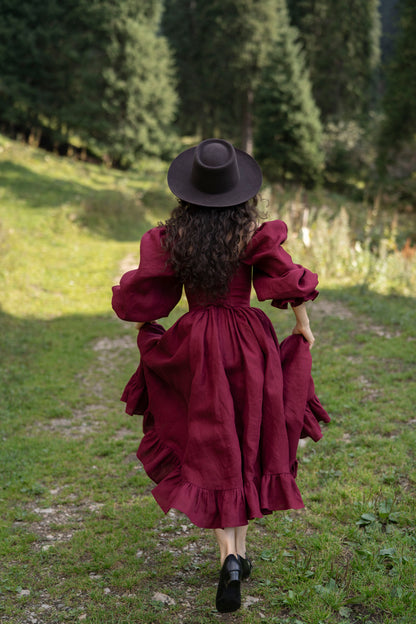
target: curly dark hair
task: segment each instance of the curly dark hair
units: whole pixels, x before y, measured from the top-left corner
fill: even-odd
[[[166,232],[163,245],[170,255],[170,262],[175,272],[188,289],[199,295],[206,301],[216,300],[226,295],[230,281],[238,267],[241,254],[259,223],[261,216],[257,206],[258,201],[257,196],[240,205],[215,209],[189,204],[179,199],[178,204],[165,224]]]

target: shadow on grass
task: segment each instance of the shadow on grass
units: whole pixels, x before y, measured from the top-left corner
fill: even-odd
[[[120,326],[109,310],[108,315],[81,315],[65,316],[50,320],[27,318],[23,319],[14,317],[0,310],[0,321],[2,328],[0,335],[0,385],[2,389],[0,395],[1,427],[9,418],[12,428],[33,418],[46,418],[55,417],[65,411],[67,404],[72,407],[81,401],[88,402],[88,396],[81,383],[88,366],[98,358],[93,348],[95,341],[105,338],[109,343],[120,336]],[[135,335],[133,331],[131,337],[132,351],[134,348]]]
[[[0,186],[8,189],[13,196],[27,203],[27,207],[42,208],[56,208],[64,203],[69,202],[79,201],[91,195],[91,188],[78,182],[57,179],[53,177],[53,169],[51,165],[51,175],[45,175],[33,172],[30,168],[24,166],[10,161],[2,161],[0,169]]]
[[[38,209],[43,208],[59,209],[71,203],[71,218],[82,227],[102,237],[122,242],[137,241],[145,231],[155,224],[155,219],[163,221],[176,203],[163,188],[153,188],[135,192],[131,191],[125,192],[115,189],[96,190],[80,182],[57,179],[53,177],[53,168],[50,176],[33,172],[30,168],[8,161],[2,161],[0,172],[0,185],[8,191],[15,198],[26,203],[27,207]]]
[[[0,335],[0,415],[0,434],[2,438],[2,474],[0,482],[12,484],[22,479],[30,482],[35,472],[41,472],[50,443],[58,448],[61,444],[63,453],[73,452],[77,448],[74,440],[62,438],[44,440],[42,435],[27,437],[27,432],[33,428],[46,427],[55,420],[63,422],[61,430],[77,413],[84,414],[88,421],[89,406],[93,406],[103,418],[102,424],[97,423],[97,432],[112,424],[113,414],[115,419],[122,417],[125,409],[119,399],[123,388],[137,365],[138,357],[135,341],[136,335],[135,331],[120,333],[120,323],[111,315],[81,315],[67,316],[51,320],[25,319],[16,318],[0,310],[0,321],[2,328]],[[87,440],[88,444],[95,444],[94,438]],[[88,457],[88,452],[85,447],[83,453]]]

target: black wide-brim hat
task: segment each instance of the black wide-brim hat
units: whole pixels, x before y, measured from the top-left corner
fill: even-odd
[[[242,204],[255,196],[261,187],[262,181],[262,175],[260,167],[252,157],[244,151],[237,149],[229,142],[221,139],[206,139],[197,146],[186,150],[177,156],[171,164],[167,176],[168,186],[175,196],[188,203],[208,207],[227,207]]]

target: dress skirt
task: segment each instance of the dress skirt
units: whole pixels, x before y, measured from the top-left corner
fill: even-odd
[[[250,306],[250,293],[254,267],[254,285],[260,299],[273,298],[273,304],[282,307],[315,298],[317,277],[299,265],[294,264],[278,243],[286,233],[280,224],[255,235],[224,300],[202,305],[197,298],[188,293],[189,310],[167,332],[159,323],[147,322],[139,332],[140,365],[121,395],[129,414],[143,414],[143,437],[137,454],[150,478],[157,484],[152,493],[165,513],[172,507],[185,513],[195,525],[206,528],[220,528],[246,525],[249,520],[279,510],[303,508],[303,501],[296,483],[297,464],[296,453],[300,437],[308,435],[316,441],[322,436],[318,420],[329,422],[329,418],[316,396],[311,375],[311,356],[309,346],[301,334],[290,336],[280,346],[270,319],[262,310]],[[127,320],[146,321],[166,315],[178,301],[182,290],[160,250],[161,228],[154,228],[142,240],[140,268],[123,276],[120,285],[114,289],[113,306],[119,316]]]

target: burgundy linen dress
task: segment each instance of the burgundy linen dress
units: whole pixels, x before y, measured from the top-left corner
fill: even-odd
[[[284,308],[290,303],[296,305],[316,297],[317,275],[294,263],[281,245],[287,237],[287,226],[280,220],[264,223],[255,233],[242,255],[239,268],[232,280],[226,299],[202,306],[193,293],[186,292],[190,309],[167,331],[157,323],[146,324],[139,333],[138,342],[141,358],[139,367],[128,383],[122,396],[128,414],[143,414],[143,437],[137,454],[150,478],[157,483],[152,493],[165,513],[172,507],[184,512],[195,525],[206,528],[242,526],[250,519],[279,510],[304,507],[295,480],[297,468],[296,454],[299,438],[308,434],[316,441],[322,436],[318,420],[330,421],[316,396],[311,376],[311,359],[309,346],[301,335],[288,337],[280,346],[269,318],[259,309],[249,306],[252,281],[259,300],[271,299],[274,306]],[[113,288],[113,308],[119,317],[128,321],[148,321],[167,316],[180,299],[183,285],[174,274],[161,243],[165,232],[164,227],[156,227],[142,237],[140,267],[123,275],[119,285]]]

